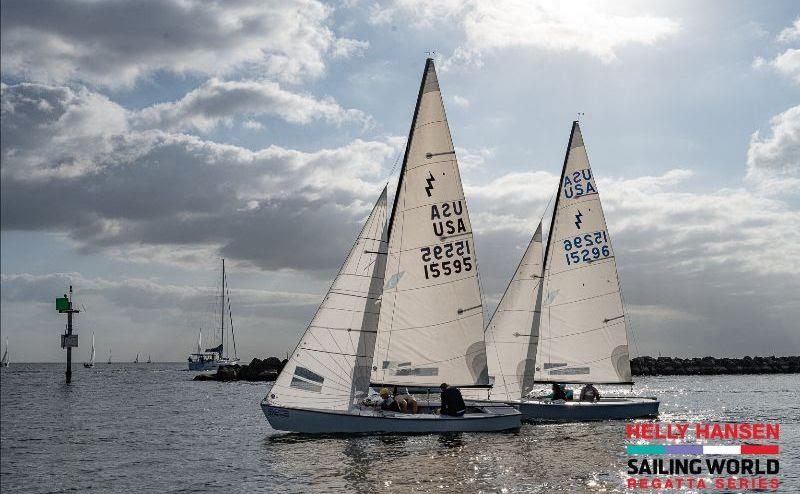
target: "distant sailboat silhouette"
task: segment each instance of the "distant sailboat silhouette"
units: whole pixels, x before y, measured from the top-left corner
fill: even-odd
[[[5,350],[2,357],[2,360],[0,360],[0,366],[4,367],[8,367],[10,362],[9,360],[8,353],[8,338],[6,338],[6,345]]]
[[[95,365],[95,359],[96,355],[95,346],[95,339],[94,332],[92,332],[92,341],[90,355],[90,361],[88,362],[84,362],[83,366],[86,368],[93,368]]]
[[[112,352],[110,348],[109,349],[109,355],[108,359],[107,364],[111,364],[112,362]]]
[[[139,361],[139,354],[137,353],[136,357],[133,363],[137,363],[138,365]]]
[[[152,363],[151,356],[150,358],[150,354],[148,354],[148,355],[147,363],[149,363],[147,364]]]

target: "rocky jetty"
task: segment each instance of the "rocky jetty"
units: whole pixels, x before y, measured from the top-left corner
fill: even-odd
[[[662,375],[711,375],[734,374],[771,374],[800,373],[800,356],[780,357],[762,357],[722,358],[709,357],[684,359],[671,357],[661,357],[655,358],[647,356],[632,358],[631,363],[632,374],[641,376]]]
[[[275,357],[270,357],[262,360],[255,357],[249,364],[243,365],[235,365],[221,366],[214,374],[200,374],[194,377],[194,380],[199,381],[274,381],[287,361],[279,359]]]

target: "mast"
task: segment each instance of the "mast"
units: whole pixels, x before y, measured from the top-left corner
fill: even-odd
[[[484,386],[488,383],[482,303],[472,231],[455,153],[433,60],[427,58],[410,129],[389,224],[386,278],[384,285],[371,381],[373,385],[433,387],[445,381],[454,386]]]
[[[551,242],[553,236],[552,233],[554,229],[556,217],[559,206],[562,186],[569,158],[575,131],[578,126],[578,122],[576,119],[572,124],[570,135],[560,176],[559,183],[557,187],[556,197],[551,218],[551,221],[548,230],[548,237],[546,246],[544,251],[543,268],[546,269],[550,250]]]
[[[578,121],[573,121],[568,145],[558,187],[544,258],[543,289],[538,346],[535,361],[534,378],[536,383],[632,384],[627,335],[627,325],[621,297],[615,257],[602,206]]]
[[[223,352],[220,352],[220,357],[223,357],[222,353],[224,352],[224,342],[225,326],[224,324],[225,318],[225,261],[223,257],[222,262],[222,270],[221,291],[222,303],[220,312],[221,322],[221,337],[220,342],[223,347]]]
[[[410,145],[414,132],[418,116],[423,93],[425,86],[428,72],[433,63],[433,58],[427,58],[425,67],[421,81],[410,128],[406,142],[405,152],[398,179],[398,183],[393,202],[392,212],[388,224],[388,236],[387,241],[391,239],[391,234],[397,209],[398,201],[400,194],[400,187],[403,183],[409,155]]]

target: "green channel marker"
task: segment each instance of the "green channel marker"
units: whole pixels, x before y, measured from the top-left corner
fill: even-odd
[[[627,453],[630,455],[644,455],[648,454],[659,455],[665,454],[665,445],[627,445]]]

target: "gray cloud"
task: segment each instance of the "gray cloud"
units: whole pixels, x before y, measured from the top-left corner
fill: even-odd
[[[2,2],[2,43],[3,73],[19,75],[40,82],[84,81],[107,86],[126,85],[158,71],[218,75],[243,67],[290,82],[318,76],[324,72],[326,55],[341,57],[355,55],[367,47],[365,42],[337,37],[330,27],[332,8],[314,0],[249,0],[217,1],[107,2],[61,1],[29,2],[12,0]]]
[[[95,114],[103,114],[112,103],[85,90],[77,92],[64,88],[25,84],[3,87],[2,139],[2,229],[63,231],[84,250],[144,245],[181,246],[218,246],[222,253],[267,269],[324,270],[338,264],[360,222],[380,189],[383,165],[396,151],[390,142],[354,141],[342,147],[307,153],[273,146],[257,151],[205,141],[192,136],[155,130],[127,131],[125,126],[93,126]],[[33,138],[23,134],[27,127],[35,128]],[[69,143],[68,149],[61,149],[60,143]],[[58,196],[57,206],[49,199]]]

